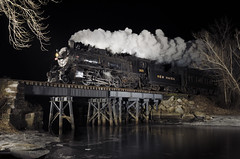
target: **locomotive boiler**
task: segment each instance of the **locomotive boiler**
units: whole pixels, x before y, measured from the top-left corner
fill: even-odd
[[[48,82],[57,82],[77,84],[101,86],[123,88],[142,89],[160,91],[191,93],[212,93],[215,88],[214,80],[209,77],[208,73],[195,69],[184,67],[176,67],[171,64],[160,64],[155,61],[138,57],[125,53],[114,54],[106,50],[96,48],[91,46],[87,46],[81,43],[76,43],[70,40],[68,47],[61,48],[55,55],[56,63],[47,74]]]

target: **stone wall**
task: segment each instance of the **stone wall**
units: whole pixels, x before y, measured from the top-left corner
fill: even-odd
[[[32,104],[26,101],[25,100],[24,93],[24,89],[18,81],[7,79],[0,79],[0,120],[5,123],[7,123],[13,125],[16,129],[20,130],[27,129],[42,129],[43,114],[42,109],[40,105]]]

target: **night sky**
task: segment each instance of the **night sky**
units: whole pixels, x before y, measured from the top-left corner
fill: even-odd
[[[55,50],[67,45],[67,42],[71,36],[76,32],[83,29],[90,29],[92,30],[100,28],[108,31],[123,30],[127,27],[133,30],[133,32],[138,34],[145,29],[154,34],[156,29],[161,29],[168,38],[182,37],[186,41],[193,40],[192,34],[197,32],[204,28],[208,28],[216,20],[226,17],[238,28],[240,23],[238,19],[240,15],[238,8],[237,1],[214,2],[206,1],[189,1],[185,2],[183,1],[176,3],[173,1],[141,1],[133,3],[129,1],[89,1],[85,2],[80,0],[62,0],[60,4],[50,3],[42,8],[45,12],[44,15],[50,17],[43,22],[49,25],[48,29],[51,33],[47,34],[51,37],[50,45],[46,46],[49,51],[44,52],[40,50],[40,46],[37,40],[33,40],[31,48],[18,51],[13,49],[8,40],[8,19],[2,15],[0,17],[0,42],[1,53],[0,62],[0,77],[9,77],[15,79],[47,81],[46,75],[54,61]]]

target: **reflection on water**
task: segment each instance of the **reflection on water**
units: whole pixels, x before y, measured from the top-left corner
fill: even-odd
[[[240,158],[240,128],[203,127],[194,127],[178,126],[174,125],[170,126],[150,125],[140,125],[137,126],[105,127],[84,127],[75,134],[74,140],[70,140],[70,137],[64,136],[63,139],[63,143],[54,147],[50,155],[46,156],[46,158],[52,158],[57,159],[62,158],[66,158],[70,159],[75,158],[125,158],[123,159],[132,158],[143,159],[147,158],[152,159],[157,158],[162,159],[166,158],[171,159],[175,158],[180,159],[215,159],[213,158],[222,159],[236,159]]]

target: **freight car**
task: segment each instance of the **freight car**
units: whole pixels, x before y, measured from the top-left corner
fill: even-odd
[[[76,43],[72,41],[69,41],[69,46],[63,48],[59,51],[57,51],[55,59],[57,63],[52,68],[47,74],[48,82],[59,82],[77,84],[125,88],[142,89],[160,91],[191,93],[213,93],[215,86],[214,81],[209,77],[207,73],[199,70],[182,67],[175,67],[170,64],[160,64],[154,61],[137,57],[126,53],[114,54],[106,50],[100,49],[90,46],[83,45],[82,43]]]

